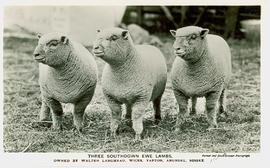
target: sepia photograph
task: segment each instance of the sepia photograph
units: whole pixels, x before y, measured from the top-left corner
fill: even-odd
[[[183,5],[179,3],[178,5],[36,5],[8,5],[3,7],[3,139],[3,153],[86,153],[90,158],[99,159],[104,157],[112,159],[106,162],[133,162],[125,159],[136,158],[138,162],[145,156],[137,153],[153,154],[154,162],[168,162],[173,158],[170,153],[187,153],[196,154],[201,153],[232,154],[257,154],[261,152],[261,19],[262,5]],[[184,159],[170,162],[191,162],[193,159]],[[197,159],[192,161],[199,162],[204,160]],[[60,161],[55,158],[54,162]]]

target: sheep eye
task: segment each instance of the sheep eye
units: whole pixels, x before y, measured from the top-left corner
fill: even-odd
[[[53,43],[49,46],[57,46],[59,44],[55,43]]]
[[[58,41],[55,40],[50,42],[47,44],[50,46],[57,46],[58,45]]]
[[[191,39],[196,39],[197,37],[197,35],[196,34],[192,34],[191,37]]]
[[[113,40],[114,41],[118,39],[118,36],[114,35],[113,34],[110,38],[110,40]]]

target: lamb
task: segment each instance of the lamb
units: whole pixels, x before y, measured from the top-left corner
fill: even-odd
[[[160,103],[163,92],[164,92],[167,79],[167,69],[164,56],[156,47],[148,45],[134,45],[134,44],[128,31],[120,28],[107,28],[99,32],[93,46],[93,51],[94,55],[104,60],[106,64],[103,71],[102,80],[102,88],[108,104],[111,110],[111,122],[110,127],[112,136],[116,137],[116,131],[121,119],[121,105],[125,104],[127,109],[126,118],[132,118],[132,126],[136,133],[135,140],[140,140],[143,129],[143,117],[146,108],[150,101],[152,101],[155,112],[155,122],[157,123],[161,119],[160,112]]]
[[[178,29],[177,31],[171,30],[171,34],[175,37],[175,41],[173,45],[175,55],[177,56],[173,64],[171,75],[174,94],[179,106],[179,112],[176,125],[176,131],[178,130],[185,119],[185,115],[187,114],[187,102],[190,97],[192,100],[192,109],[191,114],[195,114],[196,97],[206,97],[206,112],[210,129],[214,128],[218,126],[216,121],[217,113],[217,105],[219,101],[219,110],[222,114],[226,112],[226,92],[229,82],[231,74],[231,55],[229,46],[224,39],[216,35],[208,34],[209,30],[204,28],[193,26],[188,26]]]
[[[129,24],[127,27],[127,29],[129,32],[132,38],[134,44],[143,44],[147,42],[145,41],[148,41],[150,35],[149,32],[138,25],[136,24]]]
[[[39,37],[39,42],[33,54],[35,59],[39,64],[39,83],[41,91],[41,95],[42,103],[40,113],[40,121],[46,121],[50,120],[50,111],[52,115],[53,125],[54,129],[58,130],[62,129],[62,121],[63,111],[61,103],[71,103],[74,105],[73,112],[73,118],[74,124],[78,131],[82,132],[84,113],[85,109],[93,97],[97,81],[97,66],[94,58],[90,52],[80,44],[71,40],[66,36],[60,33],[57,33],[49,33]]]
[[[162,41],[156,36],[154,35],[150,35],[150,33],[149,32],[138,25],[136,24],[130,24],[127,26],[126,27],[123,23],[122,25],[121,23],[120,28],[126,28],[129,32],[132,38],[134,44],[148,44],[153,45],[159,48],[160,48],[164,45]]]

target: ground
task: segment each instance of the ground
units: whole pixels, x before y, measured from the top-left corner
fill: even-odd
[[[205,114],[200,114],[194,117],[190,117],[183,130],[177,133],[173,131],[177,112],[177,106],[169,80],[161,102],[162,120],[158,126],[154,125],[153,120],[153,108],[149,105],[145,115],[143,137],[142,142],[138,142],[134,141],[134,132],[127,121],[123,121],[119,127],[119,134],[116,139],[110,137],[109,124],[110,112],[102,93],[99,80],[94,98],[86,110],[84,132],[80,134],[72,128],[72,115],[69,107],[65,105],[64,128],[62,131],[54,131],[45,122],[44,124],[38,123],[39,111],[41,106],[37,64],[32,58],[32,54],[37,43],[37,40],[24,38],[8,37],[4,37],[4,44],[3,63],[4,71],[4,113],[3,124],[4,130],[3,139],[5,152],[259,152],[260,148],[260,48],[259,42],[249,42],[245,39],[241,40],[228,40],[232,52],[233,74],[228,93],[228,118],[220,117],[218,121],[219,125],[219,129],[207,131],[207,124]],[[165,44],[161,49],[166,58],[168,67],[168,77],[174,58],[172,51],[172,44],[173,40],[169,34],[159,36]],[[104,62],[96,58],[99,70],[99,79],[100,79]]]

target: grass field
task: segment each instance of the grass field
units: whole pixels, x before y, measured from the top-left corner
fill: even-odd
[[[72,115],[69,107],[65,107],[64,126],[64,131],[54,131],[48,125],[38,123],[39,110],[41,106],[37,64],[31,57],[37,41],[29,39],[25,39],[12,37],[4,38],[4,51],[3,56],[4,66],[4,119],[3,123],[4,131],[4,150],[7,152],[259,152],[260,148],[260,46],[259,42],[248,42],[244,40],[228,40],[231,47],[233,64],[233,74],[228,93],[228,110],[229,116],[226,118],[219,118],[219,129],[207,131],[206,118],[203,113],[189,119],[185,124],[185,129],[178,133],[173,132],[173,127],[175,122],[177,110],[177,105],[171,87],[169,79],[162,101],[162,122],[156,127],[153,122],[153,110],[150,104],[145,116],[144,123],[143,139],[140,143],[133,141],[134,132],[127,121],[123,121],[119,127],[119,134],[116,139],[112,139],[109,135],[109,124],[110,112],[102,93],[99,81],[94,98],[86,110],[85,121],[84,134],[82,135],[73,130],[72,121]],[[174,59],[171,48],[173,39],[168,35],[163,35],[161,38],[165,44],[161,49],[166,57],[168,68],[170,73],[171,65]],[[99,79],[101,76],[101,72],[104,65],[103,61],[97,59],[99,70]]]

